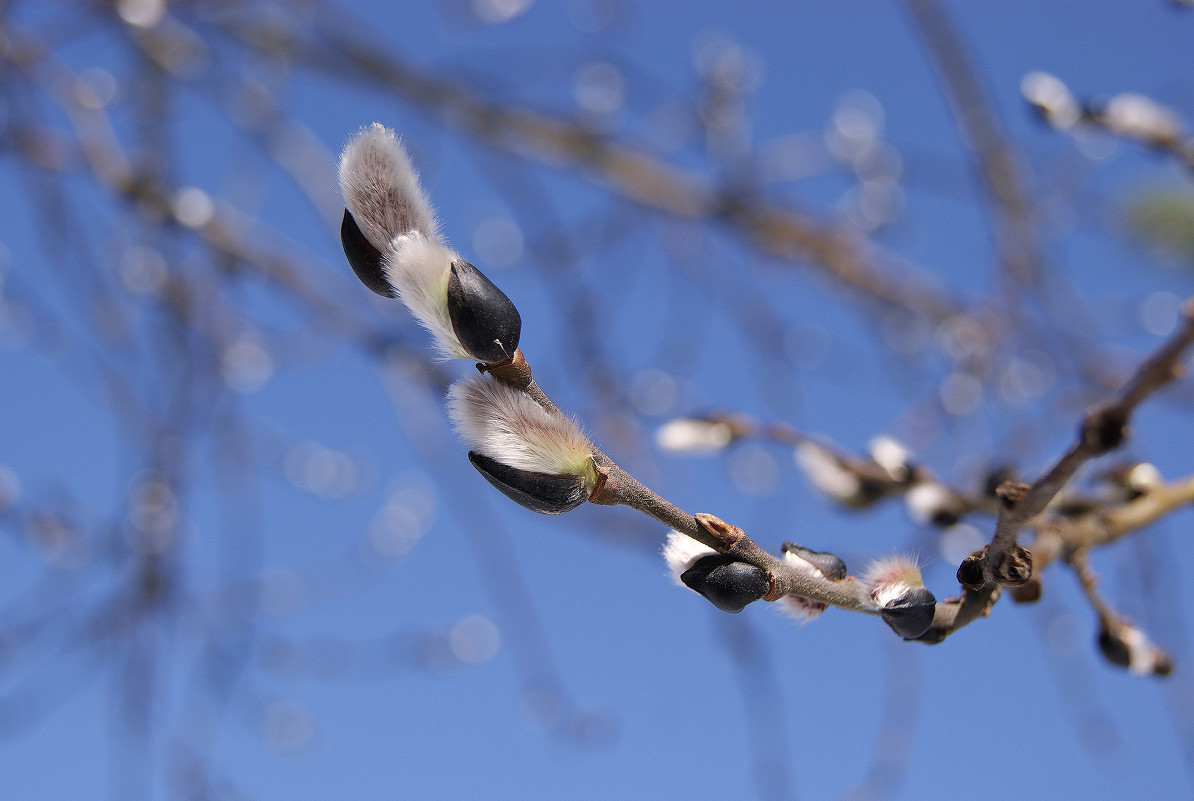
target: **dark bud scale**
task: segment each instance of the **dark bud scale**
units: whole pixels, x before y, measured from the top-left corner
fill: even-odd
[[[452,263],[447,293],[447,303],[450,320],[458,339],[470,356],[487,364],[500,363],[511,358],[518,346],[521,328],[521,318],[516,308],[506,295],[468,261],[459,260]]]
[[[936,599],[928,589],[922,586],[911,588],[899,597],[889,602],[880,612],[881,617],[897,634],[906,639],[916,639],[928,631],[934,619]]]
[[[1098,637],[1098,645],[1105,658],[1113,664],[1127,668],[1131,663],[1131,653],[1126,643],[1117,634],[1106,628],[1101,628]]]
[[[397,292],[387,280],[384,273],[382,253],[371,244],[360,229],[350,212],[346,209],[342,220],[341,231],[342,246],[350,266],[364,285],[377,294],[387,297],[397,297]]]
[[[544,514],[560,514],[571,510],[588,500],[588,494],[581,477],[569,474],[552,474],[529,471],[506,465],[480,453],[470,451],[467,458],[486,480],[510,499],[527,509]]]
[[[737,613],[749,604],[762,598],[771,588],[766,572],[756,566],[741,562],[721,554],[710,554],[699,559],[681,575],[682,582],[691,589],[701,594],[715,606],[723,611]]]
[[[783,553],[791,553],[812,564],[824,577],[838,582],[847,576],[847,568],[844,562],[837,556],[831,553],[823,552],[817,552],[790,542],[785,542],[781,545]]]

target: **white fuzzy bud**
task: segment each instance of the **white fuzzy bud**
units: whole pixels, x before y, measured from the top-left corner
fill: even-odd
[[[905,481],[911,476],[911,452],[901,443],[889,436],[881,435],[872,439],[868,445],[868,451],[873,461],[881,467],[894,481],[901,482]]]
[[[905,496],[905,504],[908,515],[916,523],[922,525],[939,521],[947,515],[955,519],[950,522],[956,522],[955,506],[956,502],[954,495],[948,488],[938,483],[930,481],[921,483],[909,489]]]
[[[795,447],[794,455],[796,463],[816,489],[834,499],[845,502],[850,502],[861,493],[861,480],[856,474],[843,465],[839,458],[829,450],[813,442],[802,442]]]
[[[714,421],[691,418],[678,418],[665,423],[656,433],[656,443],[661,449],[673,452],[706,454],[723,450],[733,441],[734,433],[730,425],[722,421]]]
[[[869,589],[871,599],[881,609],[910,590],[923,585],[922,575],[915,561],[906,556],[896,555],[873,561],[862,575],[862,580]]]
[[[715,555],[717,551],[684,534],[671,530],[663,547],[663,555],[668,567],[669,574],[678,586],[685,586],[680,577],[701,558],[710,555]]]
[[[458,381],[450,389],[447,402],[449,415],[455,429],[470,449],[510,467],[531,472],[555,475],[574,475],[582,478],[588,491],[592,491],[596,483],[596,471],[592,459],[593,447],[574,421],[559,413],[550,413],[524,393],[484,374]]]
[[[807,623],[815,619],[823,613],[827,607],[825,603],[790,593],[780,598],[776,605],[781,612],[801,623]],[[785,550],[782,557],[793,569],[811,576],[825,578],[824,574],[813,564],[792,551]]]
[[[386,280],[395,290],[398,297],[413,315],[433,336],[437,349],[444,358],[470,358],[454,332],[448,310],[447,301],[451,264],[461,257],[437,239],[431,239],[419,232],[411,232],[394,238],[387,250],[383,251],[383,270]]]
[[[1154,464],[1143,462],[1135,465],[1129,471],[1126,478],[1126,482],[1129,488],[1138,492],[1144,493],[1156,488],[1162,483],[1162,476]]]
[[[1122,639],[1129,653],[1129,661],[1128,670],[1138,675],[1150,675],[1157,672],[1158,667],[1162,662],[1164,655],[1148,638],[1143,631],[1134,627],[1126,627],[1121,633]]]
[[[444,358],[471,358],[455,332],[449,312],[448,297],[452,263],[462,260],[441,238],[433,209],[406,152],[393,132],[378,123],[362,129],[346,146],[341,157],[339,177],[347,212],[344,230],[346,253],[362,281],[379,294],[398,297],[416,318],[433,336],[438,350]],[[357,238],[362,235],[373,251]]]
[[[1128,670],[1139,675],[1147,675],[1152,673],[1155,659],[1155,649],[1144,633],[1139,629],[1132,627],[1126,627],[1120,632],[1121,640],[1126,647],[1129,655],[1129,661]]]
[[[1040,110],[1049,124],[1057,128],[1070,128],[1079,121],[1082,113],[1079,105],[1065,84],[1054,75],[1038,71],[1029,73],[1021,80],[1021,92],[1025,100]]]
[[[1143,95],[1132,93],[1125,93],[1113,97],[1102,112],[1106,126],[1114,133],[1148,143],[1162,145],[1179,141],[1183,133],[1180,121],[1176,113]]]

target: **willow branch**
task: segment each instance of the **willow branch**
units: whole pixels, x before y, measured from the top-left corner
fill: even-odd
[[[592,446],[591,457],[599,477],[598,483],[588,500],[597,505],[624,505],[652,518],[718,552],[759,568],[767,574],[771,588],[764,599],[770,601],[792,594],[849,610],[877,614],[879,610],[869,597],[868,590],[863,582],[851,576],[836,580],[795,569],[782,559],[761,548],[743,530],[709,514],[689,514],[644,485],[628,473],[602,451]],[[479,368],[497,380],[525,393],[549,414],[560,415],[559,409],[533,380],[531,368],[519,349],[508,363],[490,366],[478,364]]]
[[[1100,508],[1076,517],[1045,515],[1034,524],[1035,534],[1031,544],[1034,570],[1041,570],[1058,559],[1063,559],[1073,550],[1095,548],[1110,544],[1153,523],[1179,508],[1194,504],[1194,474],[1182,478],[1160,484],[1137,498],[1122,504]]]
[[[1116,449],[1127,436],[1130,416],[1142,401],[1181,374],[1181,356],[1194,342],[1194,298],[1183,303],[1181,324],[1171,337],[1144,362],[1116,397],[1094,408],[1086,414],[1075,442],[1052,467],[1032,484],[1012,487],[1005,481],[1003,496],[1004,501],[997,519],[995,535],[982,556],[968,558],[959,569],[959,579],[965,584],[962,596],[939,603],[933,625],[920,640],[935,643],[988,612],[999,597],[1002,583],[1010,586],[1020,582],[1007,580],[1016,560],[1029,554],[1015,542],[1019,531],[1040,515],[1085,461]],[[1181,483],[1162,493],[1158,500],[1117,512],[1109,510],[1107,520],[1113,522],[1120,537],[1135,525],[1143,525],[1184,502],[1194,488]],[[1047,559],[1051,561],[1066,548],[1063,542],[1052,544]],[[1038,536],[1057,537],[1062,536],[1055,532]],[[965,573],[969,567],[973,580],[967,580]],[[1042,538],[1041,548],[1051,540]],[[1109,537],[1110,533],[1104,530],[1100,536]]]
[[[987,558],[988,567],[999,568],[1015,547],[1018,532],[1030,520],[1042,512],[1083,463],[1119,447],[1127,436],[1130,417],[1137,406],[1150,395],[1179,376],[1182,369],[1180,360],[1184,352],[1194,341],[1194,297],[1183,304],[1181,324],[1168,341],[1138,369],[1116,398],[1097,406],[1086,414],[1075,441],[1067,451],[1049,470],[1017,497],[1008,499],[1001,509]]]

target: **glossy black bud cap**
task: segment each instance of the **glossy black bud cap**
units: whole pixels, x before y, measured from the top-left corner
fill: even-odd
[[[734,560],[722,554],[711,554],[697,560],[693,566],[680,575],[681,581],[687,586],[700,594],[722,611],[738,613],[749,604],[762,598],[770,590],[770,583],[765,572],[756,566]]]
[[[510,499],[527,509],[544,514],[560,514],[573,509],[588,500],[588,494],[581,478],[570,474],[553,474],[534,472],[508,466],[480,453],[470,451],[467,458],[486,480]]]
[[[837,556],[831,553],[823,552],[817,552],[790,542],[784,542],[781,547],[783,553],[792,553],[816,567],[826,578],[839,582],[847,576],[847,570],[845,563]]]
[[[388,297],[397,297],[398,293],[387,280],[384,273],[382,253],[371,244],[360,229],[350,212],[346,209],[342,220],[341,231],[342,246],[348,261],[357,276],[365,286],[377,294]]]
[[[936,599],[924,586],[910,588],[902,595],[888,603],[880,612],[882,618],[897,634],[906,639],[916,639],[928,631],[934,619]]]
[[[512,358],[518,346],[521,329],[521,318],[515,306],[504,293],[470,263],[459,260],[452,263],[447,292],[448,313],[455,334],[469,355],[481,362],[493,364]]]

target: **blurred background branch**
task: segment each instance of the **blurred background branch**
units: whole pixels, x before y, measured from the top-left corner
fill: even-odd
[[[1038,575],[1007,604],[937,649],[902,643],[869,617],[831,613],[802,629],[754,610],[729,618],[668,583],[658,553],[665,531],[628,511],[583,508],[551,521],[510,507],[473,473],[443,414],[443,395],[461,365],[439,363],[405,311],[360,287],[339,252],[335,157],[351,132],[378,120],[403,134],[455,246],[518,303],[538,382],[614,459],[687,511],[719,514],[775,553],[785,539],[841,555],[853,569],[894,550],[913,551],[938,599],[960,594],[956,566],[995,534],[999,483],[1041,475],[1072,440],[1086,409],[1120,391],[1142,360],[1179,331],[1182,299],[1191,296],[1190,77],[1182,61],[1194,16],[1177,3],[975,6],[945,2],[809,4],[759,10],[758,20],[696,3],[689,12],[617,0],[450,0],[421,4],[184,0],[0,2],[0,585],[0,755],[12,797],[229,798],[488,796],[555,797],[926,797],[999,764],[1019,764],[1039,791],[1115,799],[1146,785],[1176,797],[1189,792],[1194,705],[1187,665],[1191,513],[1190,379],[1176,381],[1134,412],[1131,440],[1073,474],[1022,526]],[[939,743],[956,734],[960,703],[1007,744],[961,743],[943,766]],[[1033,730],[976,689],[1016,676]],[[1167,691],[1112,669],[1169,676]],[[746,755],[729,765],[708,760],[709,746]],[[1044,579],[1051,564],[1078,582]],[[1080,13],[1091,26],[1058,35]]]

